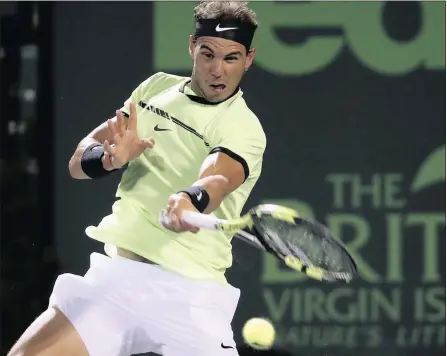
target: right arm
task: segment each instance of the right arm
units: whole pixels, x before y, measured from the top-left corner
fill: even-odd
[[[126,131],[128,124],[130,113],[126,113],[122,110],[119,110],[114,118],[103,123],[97,127],[84,138],[79,143],[74,153],[69,162],[69,171],[72,178],[79,179],[91,179],[82,171],[81,160],[85,150],[92,144],[104,144],[106,140],[111,145],[117,144],[114,139],[114,134],[109,125],[111,124],[116,127],[118,131],[122,130]],[[142,83],[140,85],[137,89],[135,89],[131,96],[126,102],[124,106],[126,107],[130,106],[130,103],[138,103],[143,92],[144,93],[149,96],[151,86],[158,82],[158,80],[164,78],[164,73],[157,73],[152,76]],[[104,155],[102,160],[104,169],[109,170],[113,170],[109,160],[104,158]],[[153,143],[146,141],[139,147],[152,147]],[[123,120],[123,125],[120,125],[122,119],[117,119],[117,117],[123,117],[123,115],[127,118]],[[109,147],[105,147],[106,151],[111,149]],[[121,131],[122,132],[117,132],[122,135],[125,133]]]
[[[91,179],[83,171],[81,165],[81,159],[86,148],[95,143],[103,144],[107,140],[110,144],[114,144],[114,135],[109,127],[108,120],[97,127],[84,138],[80,141],[76,149],[69,162],[69,171],[72,178],[79,179]],[[111,165],[109,160],[105,160],[103,155],[103,165],[104,169],[108,170],[112,170],[114,169]],[[110,120],[115,126],[117,122],[117,117],[116,116]],[[125,126],[127,123],[125,119],[125,121]]]

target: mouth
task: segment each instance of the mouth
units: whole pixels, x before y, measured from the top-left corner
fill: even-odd
[[[214,84],[210,85],[213,89],[214,90],[218,92],[221,92],[225,90],[226,89],[226,85],[222,84]]]

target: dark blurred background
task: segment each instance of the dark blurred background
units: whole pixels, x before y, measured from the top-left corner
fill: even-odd
[[[245,99],[262,122],[268,139],[263,175],[246,206],[268,201],[294,207],[326,223],[355,252],[363,279],[348,285],[326,285],[313,282],[286,270],[274,260],[234,241],[234,265],[227,275],[231,283],[243,291],[233,324],[241,355],[269,355],[242,347],[241,328],[248,318],[261,316],[269,318],[278,330],[275,348],[295,356],[396,356],[445,355],[445,147],[446,117],[445,46],[445,2],[285,2],[265,1],[252,3],[261,23],[253,44],[258,49],[256,62],[242,82]],[[0,2],[1,278],[1,354],[5,354],[29,323],[46,308],[56,275],[65,272],[82,274],[87,270],[90,252],[102,252],[102,246],[84,235],[85,226],[98,223],[110,211],[120,174],[96,181],[75,181],[68,176],[68,160],[82,136],[114,114],[138,84],[155,72],[162,71],[188,76],[192,65],[186,48],[193,27],[191,2]]]

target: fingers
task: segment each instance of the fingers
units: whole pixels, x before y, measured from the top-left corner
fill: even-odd
[[[130,115],[128,121],[128,129],[132,131],[136,131],[137,129],[137,118],[136,107],[134,103],[130,103],[129,107],[130,111]]]
[[[199,230],[200,229],[183,221],[178,215],[174,214],[175,218],[175,225],[179,231],[188,231],[193,233],[197,233]]]
[[[168,229],[175,232],[186,232],[197,233],[200,229],[185,222],[181,218],[183,211],[194,211],[196,210],[190,201],[181,195],[176,193],[171,195],[168,200],[164,213],[167,217],[167,221],[161,221],[163,226]]]
[[[180,221],[177,215],[173,214],[168,211],[164,211],[165,218],[162,222],[162,225],[167,229],[176,232],[181,232],[182,230]]]
[[[116,114],[117,120],[118,121],[122,119],[124,122],[124,115],[122,111],[120,110],[116,110]]]
[[[114,122],[110,119],[108,120],[107,121],[108,128],[112,134],[112,137],[114,137],[118,134],[117,133]]]
[[[169,206],[168,206],[164,212],[164,215],[168,218],[162,221],[162,225],[166,228],[177,233],[182,232],[186,232],[197,233],[200,229],[183,221],[178,214],[178,210]]]
[[[115,153],[115,149],[116,150],[115,146],[110,145],[110,144],[106,139],[104,142],[104,147],[105,151],[112,155],[116,154]]]
[[[124,116],[122,112],[118,110],[119,114],[117,112],[117,126],[116,124],[117,133],[122,137],[124,136],[125,132],[126,129]]]
[[[153,148],[155,144],[155,140],[153,138],[150,138],[146,139],[141,139],[140,141],[140,145],[141,145],[145,148]]]
[[[200,229],[196,227],[185,222],[180,219],[180,224],[183,231],[188,231],[193,233],[197,233],[199,230]]]
[[[188,232],[197,233],[200,229],[183,221],[178,216],[174,214],[169,216],[170,220],[169,224],[167,228],[171,230],[171,231],[180,232]]]

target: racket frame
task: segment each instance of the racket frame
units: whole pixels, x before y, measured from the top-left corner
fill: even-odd
[[[347,272],[334,272],[312,265],[306,255],[296,245],[294,253],[301,256],[288,255],[270,247],[268,243],[261,235],[256,233],[255,224],[253,217],[259,218],[263,215],[270,215],[276,219],[288,222],[292,224],[296,224],[296,219],[301,219],[315,225],[316,222],[310,220],[303,217],[295,210],[282,206],[271,204],[263,204],[250,209],[248,213],[234,220],[225,220],[209,215],[196,212],[187,211],[183,212],[182,219],[189,224],[202,228],[227,232],[262,251],[270,253],[274,255],[279,259],[283,260],[288,267],[304,274],[313,279],[332,282],[341,280],[348,283],[353,279],[355,275]],[[322,226],[328,233],[326,237],[339,246],[347,255],[350,260],[354,271],[356,271],[356,264],[344,245],[333,236],[328,229]],[[284,245],[283,241],[275,237],[270,236],[268,237],[274,239],[276,244],[285,247],[284,251],[291,249]],[[159,220],[163,221],[163,214]],[[296,249],[302,252],[297,254]],[[246,230],[255,232],[252,234]]]

